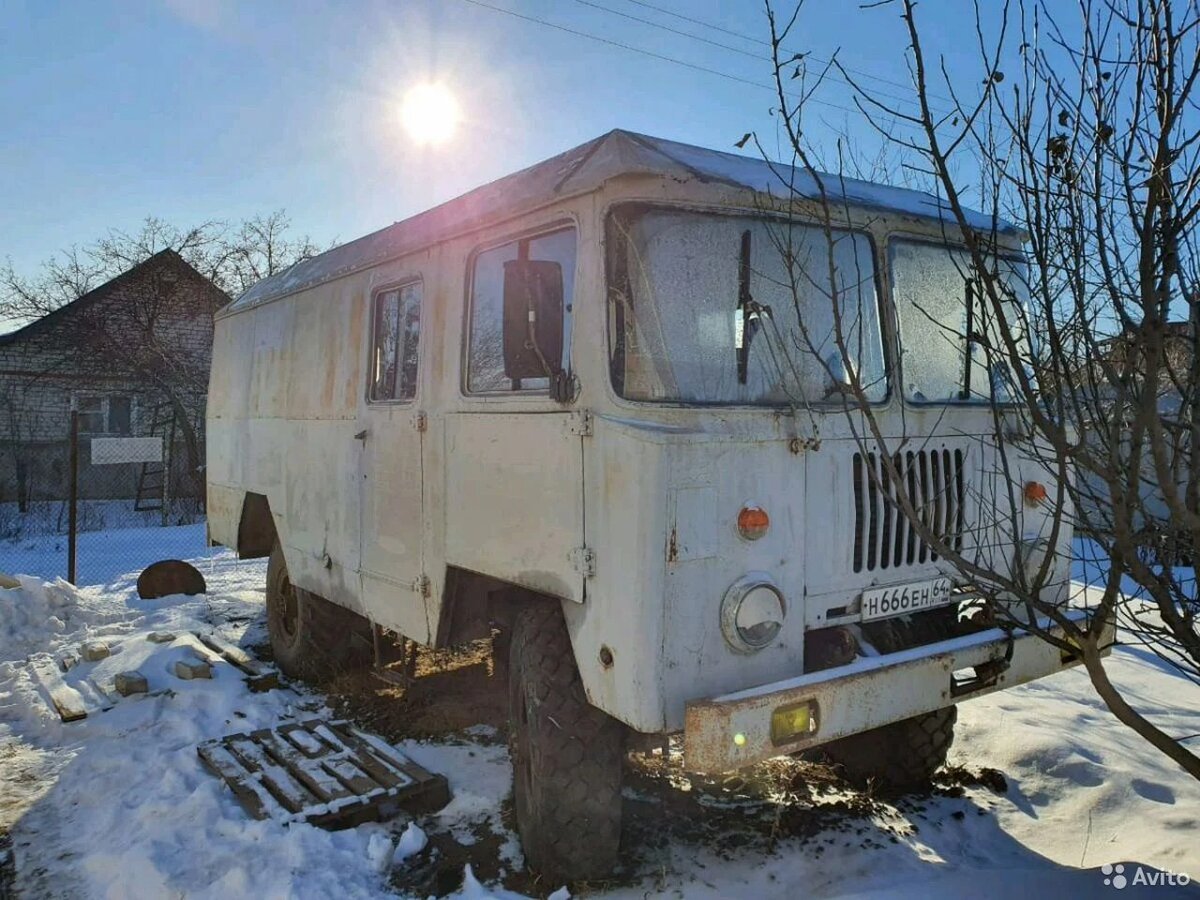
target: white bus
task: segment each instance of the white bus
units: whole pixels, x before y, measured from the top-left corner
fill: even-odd
[[[823,745],[851,779],[901,787],[927,777],[947,756],[957,701],[1050,674],[1072,663],[1053,646],[958,615],[971,591],[895,506],[880,454],[866,443],[840,383],[851,364],[931,529],[967,554],[978,539],[983,479],[994,477],[994,418],[969,355],[935,325],[962,328],[964,283],[953,227],[932,195],[831,177],[827,208],[809,174],[758,160],[617,131],[295,266],[254,286],[217,316],[208,409],[208,516],[212,539],[247,557],[268,557],[268,624],[277,661],[290,674],[314,675],[365,662],[388,635],[440,648],[491,635],[508,679],[516,820],[529,865],[551,876],[601,876],[618,852],[622,758],[629,735],[682,733],[689,768],[719,772]],[[855,350],[848,364],[832,354],[830,293],[838,294]],[[780,234],[792,253],[813,254],[799,285],[782,261]],[[1025,504],[1018,533],[1039,539],[1047,513]],[[1052,553],[1065,585],[1071,538],[1065,529]],[[1021,234],[1000,222],[996,234],[1017,255]],[[1042,468],[1016,462],[1018,480],[1045,478]],[[822,228],[831,207],[838,227]]]

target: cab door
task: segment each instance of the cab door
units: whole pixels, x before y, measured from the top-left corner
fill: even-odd
[[[357,438],[361,443],[360,490],[361,595],[367,616],[375,622],[419,641],[429,641],[425,604],[426,588],[422,550],[424,475],[424,417],[417,404],[423,288],[419,279],[375,290],[371,303],[372,321],[368,361],[369,369],[367,399]]]

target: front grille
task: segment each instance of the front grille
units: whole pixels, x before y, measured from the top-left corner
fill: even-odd
[[[897,501],[898,486],[892,482],[882,455],[855,453],[853,460],[853,482],[855,509],[853,567],[855,572],[889,569],[935,561],[939,556],[922,538]],[[956,552],[962,549],[964,528],[965,452],[960,448],[898,452],[892,458],[895,470],[922,524]]]

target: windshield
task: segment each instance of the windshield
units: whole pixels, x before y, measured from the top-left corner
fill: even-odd
[[[715,404],[803,404],[835,400],[845,394],[855,371],[868,400],[884,400],[887,388],[871,243],[864,234],[836,231],[831,244],[823,230],[758,218],[718,215],[637,206],[618,209],[609,220],[609,316],[612,379],[618,392],[627,399]],[[834,297],[840,310],[843,355],[836,340]]]
[[[1026,315],[1028,292],[1025,263],[1018,259],[998,257],[993,262],[1006,295],[999,314],[982,288],[966,251],[930,243],[893,241],[889,252],[894,295],[899,319],[905,396],[916,402],[1012,402],[1018,391],[1011,366],[1012,358],[1002,338],[1005,331],[1016,341],[1019,359],[1029,360]]]

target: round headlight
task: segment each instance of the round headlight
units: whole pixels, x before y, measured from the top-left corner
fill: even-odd
[[[779,589],[764,575],[748,575],[734,584],[726,594],[721,607],[721,626],[726,641],[737,651],[747,653],[757,652],[772,642],[781,630],[785,614],[785,604]]]

